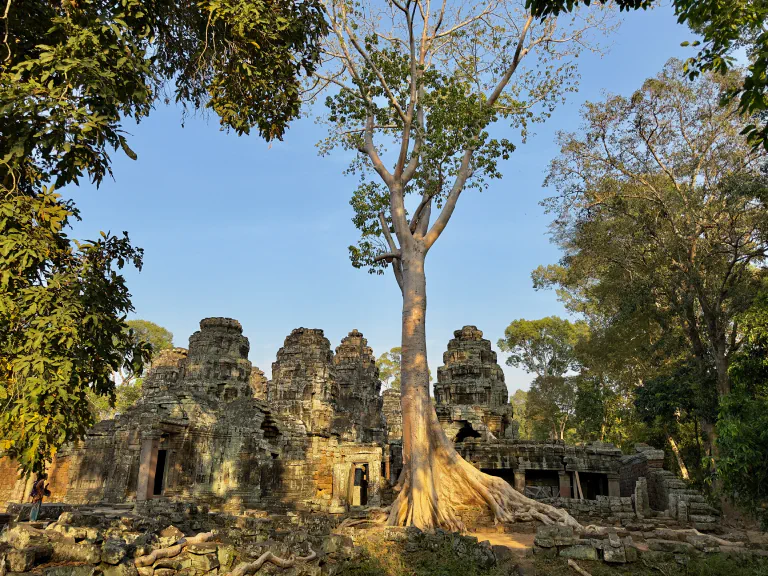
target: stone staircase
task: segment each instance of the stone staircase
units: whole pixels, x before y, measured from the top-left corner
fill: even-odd
[[[682,524],[691,524],[699,530],[711,530],[718,524],[720,513],[706,502],[705,498],[700,491],[690,488],[685,482],[678,478],[671,472],[664,470],[654,472],[653,477],[657,492],[657,497],[666,497],[668,512],[669,516]]]

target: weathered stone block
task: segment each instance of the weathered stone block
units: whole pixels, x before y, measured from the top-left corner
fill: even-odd
[[[214,549],[213,553],[205,554],[190,554],[191,567],[197,570],[201,570],[207,572],[219,567],[219,562]]]
[[[127,554],[127,545],[122,540],[110,539],[102,544],[101,555],[101,561],[106,564],[115,565],[119,564]]]
[[[223,545],[220,544],[217,551],[217,555],[221,569],[224,570],[229,571],[234,565],[237,553],[235,547],[231,545]]]
[[[646,543],[650,550],[654,551],[679,554],[677,553],[683,553],[685,554],[693,552],[695,549],[691,544],[677,540],[648,539]]]
[[[90,564],[99,564],[101,561],[101,549],[93,544],[83,543],[53,542],[53,561],[60,562],[84,562]]]
[[[107,564],[102,564],[101,569],[104,576],[137,576],[138,572],[137,569],[132,561],[126,561],[117,565]]]
[[[580,545],[569,546],[559,550],[559,556],[576,560],[597,560],[598,558],[596,549],[592,546],[579,544]]]
[[[25,572],[31,569],[35,563],[35,552],[33,548],[27,548],[25,549],[17,550],[15,549],[9,550],[6,557],[6,561],[9,569],[13,572]]]
[[[81,565],[79,566],[55,566],[47,568],[42,572],[46,576],[94,576],[97,570],[94,566],[86,565]]]
[[[624,546],[614,547],[610,546],[604,548],[604,561],[608,563],[626,563],[627,559]]]

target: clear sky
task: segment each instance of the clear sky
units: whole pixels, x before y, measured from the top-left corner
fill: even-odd
[[[346,248],[357,240],[349,200],[356,181],[341,174],[347,162],[342,156],[319,157],[315,145],[326,133],[311,117],[295,121],[283,141],[269,146],[255,136],[241,137],[219,131],[217,119],[186,118],[182,125],[181,110],[172,106],[160,106],[139,126],[128,126],[130,145],[139,156],[136,162],[117,152],[114,156],[114,180],[105,181],[99,189],[87,185],[67,190],[81,210],[83,221],[75,226],[75,238],[94,238],[100,230],[128,231],[134,244],[145,249],[144,270],[126,272],[137,316],[155,322],[173,331],[175,346],[185,346],[203,317],[220,316],[238,318],[251,345],[250,360],[268,374],[285,337],[296,327],[322,328],[334,348],[353,327],[364,333],[377,356],[399,343],[401,300],[393,275],[373,276],[351,267]],[[452,221],[427,258],[428,313],[427,340],[430,366],[434,374],[453,331],[469,323],[478,326],[495,346],[509,322],[518,318],[533,319],[565,312],[552,292],[534,292],[529,274],[537,265],[557,262],[560,253],[547,236],[548,217],[537,203],[552,193],[541,187],[548,162],[557,153],[554,132],[579,128],[579,108],[584,101],[600,99],[602,92],[628,94],[660,70],[670,56],[687,57],[692,53],[679,43],[692,37],[688,29],[677,24],[670,7],[625,16],[606,56],[583,55],[580,59],[581,88],[503,164],[504,177],[481,194],[470,190],[461,197]],[[523,371],[504,366],[509,392],[528,387],[531,378]]]

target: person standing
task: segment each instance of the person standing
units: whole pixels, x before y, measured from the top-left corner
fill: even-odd
[[[30,495],[32,498],[32,508],[30,512],[30,521],[37,521],[44,496],[50,495],[50,491],[48,490],[48,486],[45,482],[47,476],[44,473],[40,475],[34,485]]]

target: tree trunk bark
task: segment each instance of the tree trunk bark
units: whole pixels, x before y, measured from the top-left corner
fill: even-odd
[[[465,530],[459,514],[463,508],[485,506],[490,508],[496,521],[508,522],[538,520],[546,524],[560,523],[581,530],[581,525],[566,512],[528,498],[518,492],[503,479],[484,474],[462,458],[443,432],[429,394],[429,373],[427,358],[425,326],[426,306],[426,281],[424,269],[425,253],[418,247],[409,255],[404,249],[402,259],[403,298],[402,328],[401,395],[403,418],[403,472],[396,488],[400,491],[390,511],[388,524],[415,526],[425,531],[439,527],[451,530]]]
[[[683,479],[689,480],[689,474],[686,466],[678,448],[677,444],[671,435],[667,432],[667,438],[673,453],[675,457]]]

